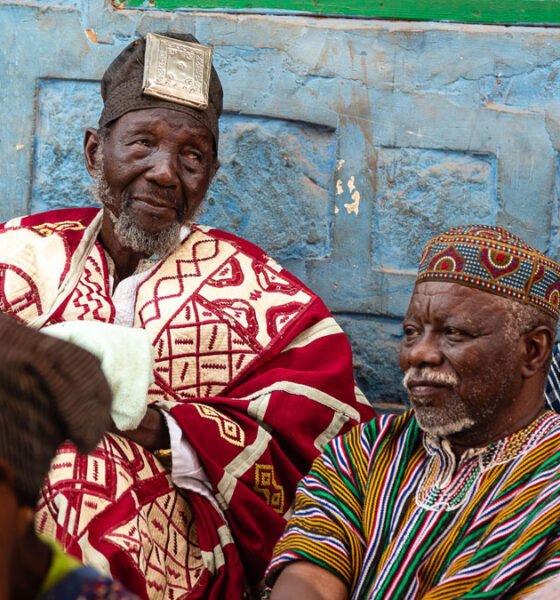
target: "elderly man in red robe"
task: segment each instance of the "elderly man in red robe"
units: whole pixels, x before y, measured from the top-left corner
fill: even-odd
[[[103,112],[97,129],[87,129],[84,143],[86,165],[95,182],[95,195],[104,208],[59,210],[15,219],[0,227],[0,310],[34,327],[56,330],[68,326],[71,340],[98,351],[116,393],[113,408],[114,429],[90,456],[80,456],[70,443],[60,448],[38,504],[37,530],[56,538],[69,553],[117,578],[143,598],[206,598],[236,600],[258,584],[289,514],[296,484],[328,441],[373,412],[361,396],[356,396],[348,341],[319,298],[254,245],[225,232],[192,222],[218,167],[218,119],[222,110],[222,87],[211,63],[211,51],[188,34],[149,35],[130,44],[109,67],[102,80]]]

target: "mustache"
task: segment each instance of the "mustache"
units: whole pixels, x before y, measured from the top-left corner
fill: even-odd
[[[178,206],[173,191],[162,187],[146,187],[135,191],[133,195],[128,192],[124,192],[122,195],[122,208],[128,208],[133,204],[134,196],[144,197],[150,197],[154,199],[159,200],[161,204],[171,206],[177,209],[178,220],[182,222],[184,217],[186,208],[182,201]]]
[[[410,388],[409,386],[411,381],[416,382],[421,381],[422,383],[448,386],[453,388],[459,386],[459,380],[457,376],[451,373],[446,373],[427,367],[421,368],[411,367],[405,372],[402,383],[406,390],[410,393]]]

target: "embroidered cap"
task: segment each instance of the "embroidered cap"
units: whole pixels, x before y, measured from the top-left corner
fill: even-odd
[[[162,34],[150,34],[129,44],[114,60],[104,74],[101,83],[101,93],[104,103],[104,108],[99,121],[100,128],[117,119],[130,111],[154,108],[166,108],[185,113],[210,130],[214,138],[216,152],[218,147],[218,120],[223,108],[223,90],[218,76],[212,65],[210,47],[200,44],[192,34],[168,33]]]
[[[416,282],[433,281],[444,281],[462,284],[527,304],[531,304],[545,311],[557,319],[560,313],[560,264],[548,258],[544,254],[503,228],[484,225],[469,225],[451,229],[429,240],[424,248],[420,261]]]

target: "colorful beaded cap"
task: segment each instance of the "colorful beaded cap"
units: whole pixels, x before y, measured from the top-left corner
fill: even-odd
[[[421,257],[416,281],[446,281],[471,286],[498,295],[533,305],[549,313],[557,319],[560,313],[560,265],[503,228],[484,225],[469,225],[451,229],[433,238],[426,244]]]

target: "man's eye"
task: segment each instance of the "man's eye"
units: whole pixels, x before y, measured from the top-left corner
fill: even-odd
[[[134,139],[128,142],[127,143],[128,146],[136,147],[140,146],[141,147],[150,147],[150,140],[146,138],[137,138],[139,139]]]
[[[408,338],[413,337],[418,334],[418,330],[414,327],[410,326],[405,326],[404,328],[403,326],[403,331],[404,335]]]
[[[460,338],[467,337],[467,335],[465,332],[458,329],[454,327],[446,327],[444,331],[446,336],[453,338]]]
[[[191,151],[186,151],[184,154],[185,158],[189,161],[194,161],[199,162],[202,160],[202,156],[199,152]]]

